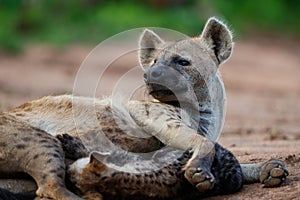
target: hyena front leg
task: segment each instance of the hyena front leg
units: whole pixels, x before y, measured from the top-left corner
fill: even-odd
[[[287,175],[288,177],[288,172],[283,162],[277,159],[270,159],[269,161],[251,164],[241,164],[243,175],[244,183],[250,183],[261,182],[264,186],[265,187],[275,187],[280,185],[286,178]]]
[[[215,179],[210,170],[214,159],[215,153],[214,145],[211,141],[199,134],[193,129],[184,124],[180,116],[180,109],[164,104],[149,102],[144,103],[138,102],[131,102],[128,106],[130,114],[136,123],[148,133],[154,136],[166,145],[183,150],[193,150],[193,155],[184,167],[185,173],[185,177],[189,182],[197,187],[201,191],[206,191],[212,189],[215,183]]]

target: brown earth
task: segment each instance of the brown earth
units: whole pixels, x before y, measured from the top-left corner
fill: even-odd
[[[300,52],[300,41],[283,41],[275,39],[271,40],[258,39],[249,41],[237,42],[233,56],[221,69],[227,93],[227,112],[225,126],[219,141],[224,146],[233,152],[241,162],[249,163],[267,160],[271,158],[279,158],[285,161],[290,174],[286,181],[280,188],[262,188],[260,184],[246,185],[240,192],[230,195],[208,198],[213,200],[220,199],[300,199]],[[62,49],[58,48],[41,46],[30,46],[23,54],[15,55],[0,54],[0,111],[6,110],[27,101],[47,95],[54,95],[72,92],[75,78],[80,65],[92,48],[84,46],[69,46]],[[104,74],[97,89],[96,95],[108,94],[121,78],[131,67],[137,65],[136,58],[131,56],[117,61]],[[133,87],[136,82],[134,75],[129,74],[128,79],[118,85]],[[98,76],[98,72],[91,70],[85,75],[87,79]],[[110,54],[115,52],[116,47],[112,47],[104,52]],[[99,62],[95,59],[92,63]],[[98,57],[106,57],[105,54]],[[84,87],[89,88],[88,83]],[[102,63],[97,63],[100,67]]]

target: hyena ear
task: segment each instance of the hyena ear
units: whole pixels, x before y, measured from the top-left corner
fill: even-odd
[[[155,56],[161,45],[165,43],[164,42],[157,34],[152,31],[148,29],[145,29],[140,38],[139,42],[139,46],[138,55],[140,64],[145,71],[149,66],[149,65],[155,58]]]
[[[95,168],[96,167],[100,168],[104,170],[106,167],[105,163],[106,159],[110,156],[110,153],[93,152],[92,152],[90,155],[90,164],[93,164]]]
[[[230,31],[225,24],[224,24],[218,20],[216,18],[212,17],[207,22],[203,31],[201,35],[201,39],[212,49],[216,57],[218,64],[224,63],[230,56],[233,48],[232,35]]]

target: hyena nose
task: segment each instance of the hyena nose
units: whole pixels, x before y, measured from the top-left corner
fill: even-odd
[[[150,74],[151,76],[151,78],[156,79],[157,79],[161,76],[162,72],[163,71],[159,68],[155,68],[157,69],[152,70]]]
[[[150,82],[160,80],[161,76],[162,78],[163,73],[161,69],[159,68],[161,67],[154,67],[150,68],[147,72],[144,73],[144,79],[146,82]]]
[[[148,76],[150,76],[147,78],[153,81],[159,80],[160,79],[162,75],[162,71],[160,67],[152,67],[154,68],[150,69],[149,74]]]

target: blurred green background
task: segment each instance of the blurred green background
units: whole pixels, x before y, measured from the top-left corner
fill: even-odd
[[[283,35],[287,37],[299,37],[300,29],[300,0],[294,0],[198,0],[128,0],[124,1],[118,0],[112,0],[108,1],[100,0],[63,0],[0,0],[0,49],[4,51],[19,52],[26,44],[33,43],[42,43],[60,45],[71,43],[96,44],[106,38],[125,30],[140,27],[160,27],[173,29],[189,35],[199,35],[205,22],[209,16],[215,16],[219,17],[228,23],[234,30],[235,35],[239,37],[246,37],[254,33],[259,34]]]

